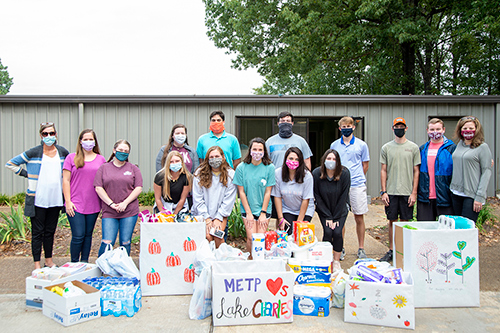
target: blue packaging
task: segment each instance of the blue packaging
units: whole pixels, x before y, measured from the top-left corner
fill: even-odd
[[[294,285],[293,310],[293,315],[303,315],[321,317],[325,317],[329,316],[330,303],[331,299],[331,289],[326,287],[311,286],[303,285]]]

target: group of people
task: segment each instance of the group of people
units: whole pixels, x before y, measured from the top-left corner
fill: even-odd
[[[221,110],[210,113],[210,131],[199,138],[195,149],[188,145],[187,127],[179,123],[173,126],[167,144],[161,148],[156,159],[156,172],[154,179],[155,212],[166,210],[176,214],[186,207],[193,215],[201,216],[206,224],[206,237],[218,246],[226,239],[213,236],[213,230],[224,231],[227,237],[228,220],[238,195],[247,236],[247,250],[251,250],[252,234],[267,232],[271,217],[276,218],[276,229],[292,233],[292,221],[310,221],[316,211],[323,227],[323,240],[333,243],[334,269],[339,269],[345,253],[343,243],[346,219],[350,209],[354,215],[358,240],[358,258],[366,258],[364,247],[364,216],[368,211],[366,177],[370,159],[367,143],[354,136],[355,122],[352,117],[344,117],[338,122],[341,135],[322,156],[319,166],[312,170],[311,161],[312,152],[305,139],[293,132],[294,118],[288,111],[278,114],[278,133],[265,140],[258,137],[249,141],[247,154],[243,159],[237,138],[225,131],[225,115]],[[110,244],[114,245],[119,232],[119,243],[129,251],[139,211],[138,197],[142,190],[143,180],[139,168],[128,161],[131,146],[126,140],[118,140],[108,161],[101,154],[96,134],[89,128],[80,133],[74,154],[57,144],[57,133],[55,123],[40,124],[41,144],[11,159],[5,167],[28,179],[24,214],[32,219],[32,251],[36,269],[40,268],[42,246],[45,254],[45,266],[54,266],[52,259],[53,240],[61,208],[65,208],[72,231],[70,250],[72,262],[88,262],[94,228],[98,215],[102,211],[102,240],[99,251],[100,256]],[[398,219],[409,220],[413,215],[413,206],[417,202],[417,220],[435,220],[438,215],[455,213],[475,220],[486,198],[486,190],[491,173],[491,153],[484,140],[483,130],[478,120],[471,116],[462,118],[457,124],[456,135],[460,140],[457,146],[444,136],[444,123],[438,119],[430,120],[427,129],[430,140],[420,147],[405,138],[407,126],[404,118],[394,118],[393,127],[395,138],[381,148],[381,195],[389,222],[389,235],[392,236],[392,223]],[[381,260],[392,261],[392,249]]]

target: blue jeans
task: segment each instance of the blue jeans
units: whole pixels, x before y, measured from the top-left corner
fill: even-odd
[[[92,240],[92,236],[95,224],[99,213],[89,214],[82,214],[75,211],[75,216],[71,218],[68,214],[68,219],[71,227],[72,235],[70,246],[71,262],[77,262],[81,261],[84,262],[88,262],[91,248]]]
[[[130,256],[131,241],[132,235],[137,221],[138,215],[133,215],[135,216],[120,218],[102,218],[102,240],[98,255],[99,256],[105,252],[106,246],[105,240],[110,241],[113,246],[117,238],[118,230],[120,234],[119,238],[120,246],[125,247]]]

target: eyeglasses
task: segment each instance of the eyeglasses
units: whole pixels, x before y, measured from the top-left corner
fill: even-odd
[[[476,120],[477,118],[473,116],[467,116],[463,117],[460,119],[461,121],[468,120]]]
[[[50,135],[51,136],[55,136],[56,134],[56,132],[52,132],[54,131],[50,132],[43,132],[40,134],[44,137],[46,137]]]
[[[52,126],[55,124],[52,122],[43,122],[39,125],[42,126]]]

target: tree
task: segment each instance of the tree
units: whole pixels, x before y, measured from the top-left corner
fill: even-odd
[[[263,86],[257,89],[257,93],[290,94],[500,94],[499,75],[500,15],[493,2],[486,0],[246,0],[204,0],[206,7],[206,24],[209,36],[217,47],[227,49],[227,53],[234,53],[233,67],[240,69],[254,67],[265,77]]]
[[[0,58],[0,95],[4,95],[8,93],[13,83],[13,79],[9,77],[9,75],[7,71],[8,67],[2,65],[1,60]]]

